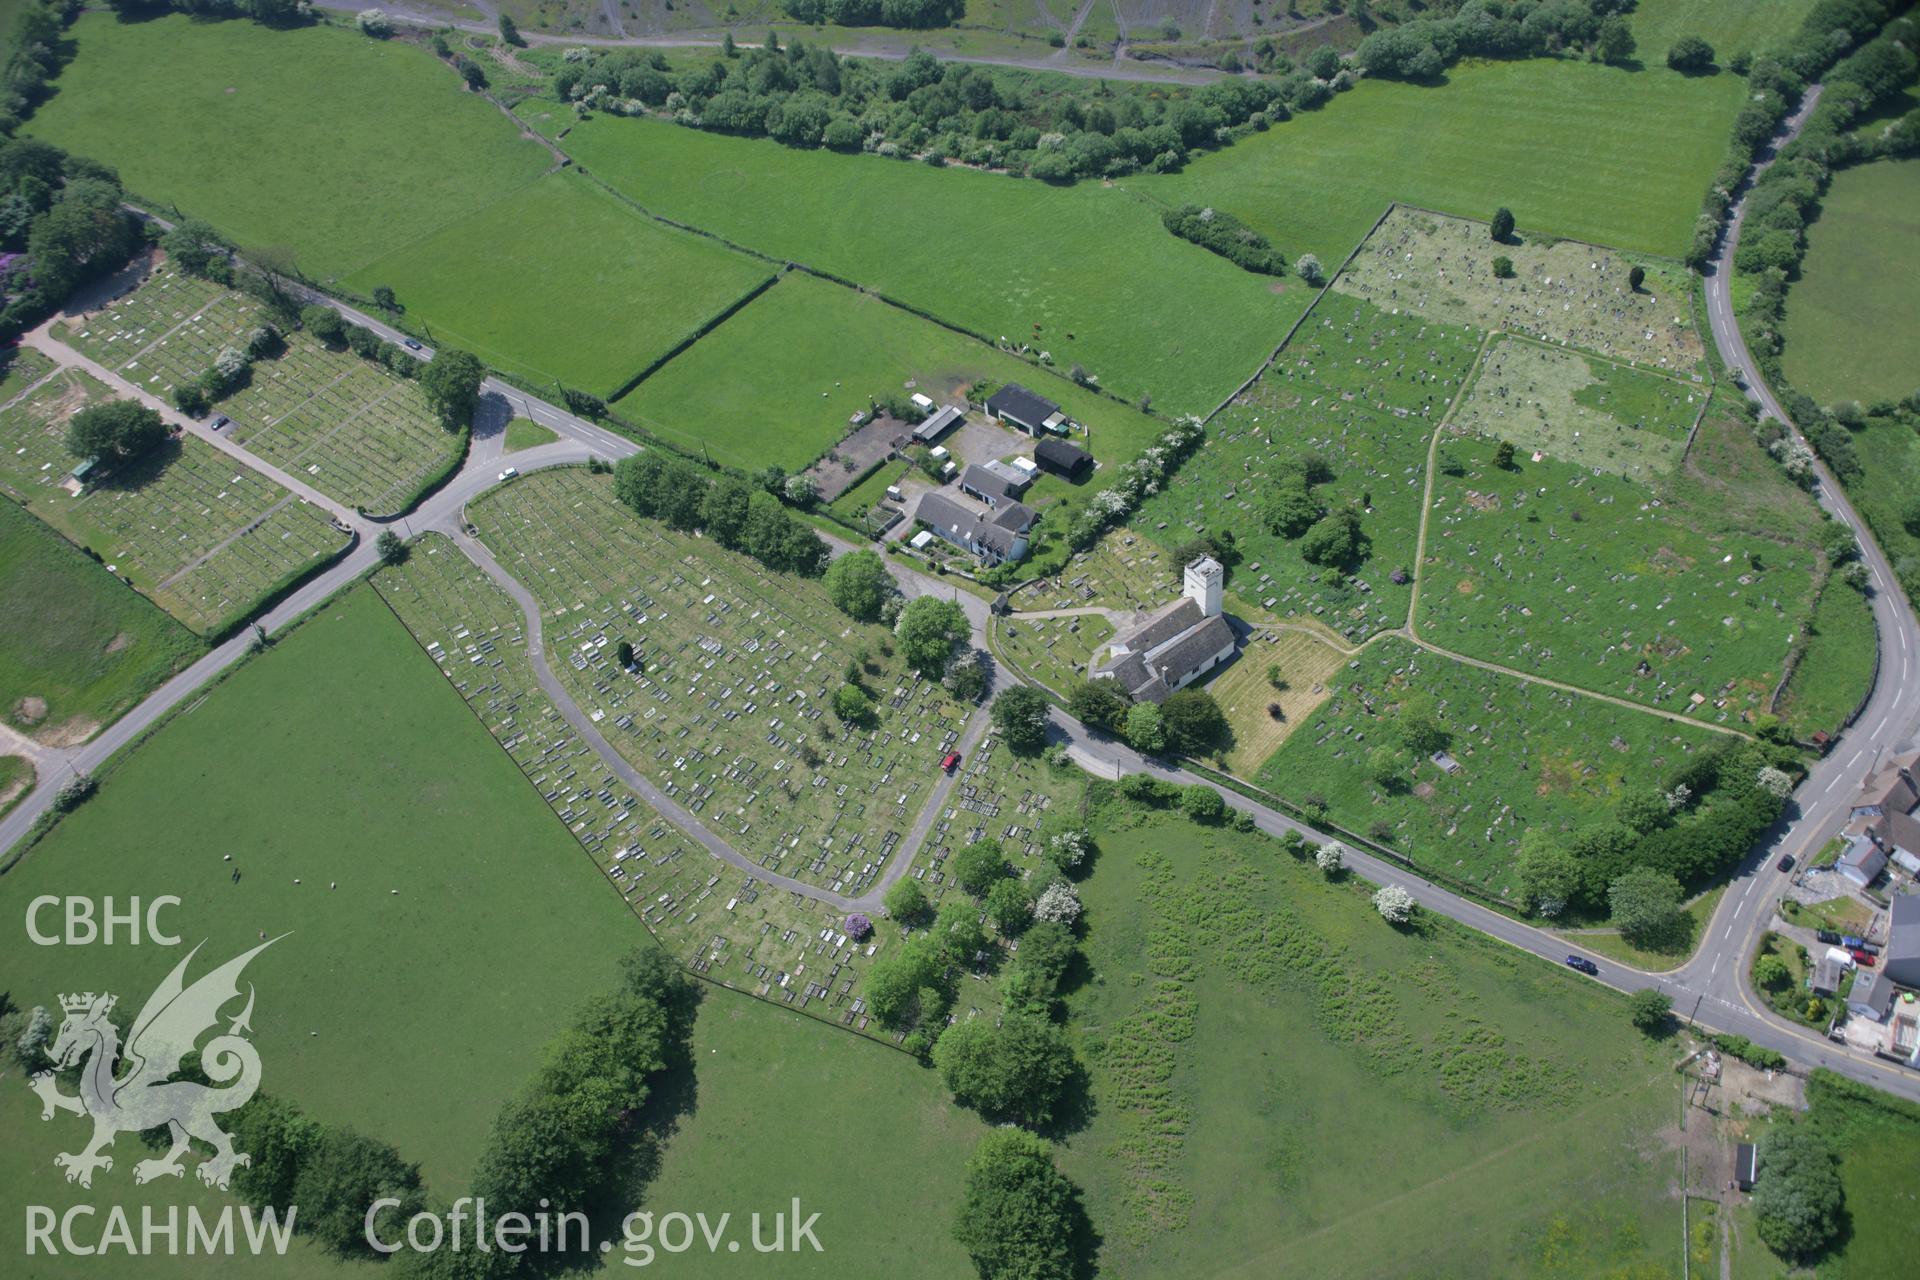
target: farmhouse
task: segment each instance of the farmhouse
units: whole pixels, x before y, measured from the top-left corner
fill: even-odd
[[[1028,551],[1028,533],[1036,517],[1032,510],[1019,502],[1010,502],[995,511],[980,512],[941,493],[930,493],[921,497],[914,519],[937,536],[973,555],[987,566],[1023,559]]]
[[[912,435],[913,443],[930,445],[964,420],[964,413],[954,405],[944,405],[935,411],[914,428]]]
[[[1035,446],[1034,460],[1041,469],[1076,482],[1092,467],[1094,460],[1090,454],[1076,446],[1056,438],[1044,438]]]
[[[1033,436],[1064,435],[1069,427],[1069,420],[1056,403],[1016,383],[1010,383],[998,391],[986,401],[986,411],[990,417]]]
[[[991,461],[984,464],[970,464],[962,475],[960,486],[962,492],[994,508],[1009,502],[1017,502],[1034,480],[1029,472],[1000,461]]]
[[[1234,656],[1238,641],[1222,613],[1223,569],[1213,558],[1202,556],[1185,566],[1183,595],[1110,643],[1106,660],[1093,667],[1092,678],[1117,680],[1135,700],[1158,703]]]

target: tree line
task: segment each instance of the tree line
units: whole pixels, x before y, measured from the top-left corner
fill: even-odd
[[[124,193],[115,170],[33,138],[12,138],[0,143],[0,252],[24,255],[0,273],[0,339],[10,340],[43,320],[77,288],[123,267],[145,242],[140,224],[122,208]]]
[[[1635,41],[1624,15],[1635,7],[1635,0],[1458,0],[1427,5],[1437,15],[1452,7],[1453,13],[1381,27],[1362,39],[1352,61],[1369,75],[1413,81],[1433,81],[1461,57],[1515,59],[1545,56],[1584,56],[1607,63],[1625,63],[1635,55]]]
[[[636,512],[683,531],[701,530],[725,548],[742,552],[774,570],[817,578],[827,569],[830,549],[813,529],[793,515],[765,484],[757,484],[734,474],[712,472],[655,448],[625,458],[615,467],[615,492],[620,501]]]

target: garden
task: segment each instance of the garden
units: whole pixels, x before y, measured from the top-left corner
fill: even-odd
[[[329,517],[268,479],[193,436],[178,437],[147,459],[125,465],[75,495],[62,485],[76,463],[65,447],[65,422],[80,409],[114,399],[108,389],[83,371],[62,370],[0,412],[0,488],[81,547],[95,553],[109,569],[201,636],[219,636],[245,619],[265,600],[336,556],[349,539]]]

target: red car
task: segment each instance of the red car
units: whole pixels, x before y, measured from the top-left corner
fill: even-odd
[[[1857,965],[1865,967],[1873,967],[1876,963],[1875,956],[1865,950],[1855,949],[1851,953],[1853,959]]]
[[[960,763],[962,758],[958,752],[949,752],[940,763],[940,768],[948,774],[952,774]]]

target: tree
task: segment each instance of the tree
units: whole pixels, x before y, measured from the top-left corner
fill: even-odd
[[[1494,456],[1494,465],[1500,470],[1510,470],[1514,469],[1515,448],[1510,441],[1502,440],[1497,444]]]
[[[1510,257],[1499,255],[1492,259],[1492,269],[1495,277],[1501,279],[1509,279],[1514,277],[1515,273],[1514,265]]]
[[[1059,880],[1048,885],[1035,902],[1034,913],[1037,920],[1050,922],[1070,927],[1079,919],[1082,907],[1077,888],[1070,882]]]
[[[1616,13],[1603,18],[1593,43],[1594,56],[1601,62],[1615,65],[1627,62],[1636,51],[1637,43],[1625,19]]]
[[[1263,500],[1261,511],[1263,522],[1272,533],[1288,539],[1297,538],[1304,534],[1323,516],[1325,508],[1312,494],[1302,475],[1290,473],[1279,478]]]
[[[1778,989],[1786,986],[1791,979],[1791,972],[1783,959],[1775,955],[1767,954],[1757,957],[1753,964],[1751,974],[1754,984],[1764,989]]]
[[[1002,877],[989,889],[984,902],[987,913],[995,928],[1005,937],[1016,937],[1032,923],[1034,901],[1024,883],[1014,877]]]
[[[1627,999],[1629,1018],[1633,1026],[1649,1035],[1659,1032],[1668,1024],[1673,1000],[1667,994],[1655,988],[1643,988],[1632,993]]]
[[[631,670],[635,662],[635,651],[633,646],[629,641],[621,640],[616,647],[616,661],[622,669]]]
[[[1301,557],[1309,563],[1325,567],[1347,567],[1362,556],[1365,540],[1358,518],[1352,510],[1345,508],[1328,513],[1313,525],[1299,541]]]
[[[1368,776],[1381,787],[1390,787],[1400,781],[1406,767],[1405,755],[1401,749],[1389,743],[1380,743],[1367,754],[1367,764]]]
[[[1226,809],[1224,800],[1211,786],[1201,783],[1187,786],[1181,793],[1180,806],[1183,813],[1194,822],[1210,825],[1219,823],[1225,815]]]
[[[963,889],[977,898],[985,896],[996,882],[1007,878],[1009,869],[1000,844],[990,839],[984,839],[965,846],[954,855],[951,868],[953,876]]]
[[[957,901],[949,901],[938,910],[928,935],[949,964],[960,966],[972,965],[975,956],[986,948],[988,940],[974,907]]]
[[[190,275],[205,276],[214,261],[224,261],[232,247],[212,226],[198,219],[189,218],[181,221],[162,237],[160,243],[172,262]]]
[[[392,313],[402,310],[397,302],[397,298],[393,289],[386,286],[377,286],[372,291],[371,297],[375,306],[385,311]]]
[[[510,46],[524,46],[524,41],[517,29],[517,25],[509,14],[501,12],[498,19],[498,25],[499,33],[503,42]]]
[[[1524,903],[1536,913],[1547,918],[1554,918],[1562,913],[1579,889],[1581,878],[1579,865],[1569,854],[1542,831],[1533,828],[1522,837],[1517,863],[1519,886]]]
[[[1315,853],[1315,865],[1327,876],[1336,876],[1344,870],[1345,860],[1345,850],[1343,845],[1338,842],[1331,841],[1320,846]]]
[[[65,446],[71,455],[82,460],[95,459],[108,466],[134,461],[156,450],[167,438],[167,428],[159,413],[128,400],[116,400],[90,406],[76,413],[69,423]]]
[[[376,540],[376,551],[382,563],[389,566],[399,565],[407,559],[408,549],[404,541],[391,529],[383,530]]]
[[[932,678],[939,678],[944,672],[955,646],[971,632],[964,609],[956,602],[921,595],[909,601],[902,611],[896,629],[903,657],[909,667]]]
[[[1394,714],[1394,727],[1403,745],[1417,757],[1425,758],[1445,748],[1449,740],[1449,735],[1440,721],[1435,707],[1430,698],[1418,693],[1409,695]]]
[[[50,301],[64,300],[77,286],[124,264],[140,242],[133,220],[121,207],[122,192],[115,186],[97,179],[69,179],[57,202],[33,222],[28,235],[28,255],[31,262],[31,278]]]
[[[985,653],[976,649],[969,649],[950,661],[943,685],[949,694],[962,703],[975,703],[984,695],[988,681],[988,660]]]
[[[1678,917],[1682,899],[1681,887],[1674,877],[1651,867],[1634,867],[1611,882],[1607,892],[1612,922],[1628,940],[1637,944],[1657,939],[1661,933],[1671,928]]]
[[[1759,1178],[1751,1198],[1761,1238],[1777,1255],[1800,1262],[1814,1257],[1832,1243],[1840,1231],[1844,1206],[1844,1192],[1833,1154],[1822,1137],[1801,1123],[1777,1128],[1759,1143]]]
[[[904,924],[911,925],[925,918],[929,907],[928,899],[919,881],[904,877],[888,888],[883,899],[884,905],[890,917]]]
[[[1508,208],[1500,207],[1495,212],[1490,224],[1490,232],[1492,240],[1499,243],[1506,243],[1511,239],[1515,226],[1514,216]]]
[[[1644,267],[1636,264],[1629,269],[1629,281],[1630,291],[1637,293],[1643,286],[1646,274]]]
[[[845,612],[858,620],[871,622],[879,619],[882,607],[896,589],[883,559],[876,551],[862,549],[840,556],[829,565],[822,581],[834,603]]]
[[[1081,1235],[1076,1190],[1055,1168],[1048,1143],[1028,1132],[1007,1128],[987,1133],[967,1165],[963,1195],[954,1226],[954,1238],[966,1249],[983,1280],[1069,1280],[1075,1273],[1076,1242]]]
[[[836,715],[845,722],[855,724],[863,723],[872,714],[872,705],[866,693],[853,684],[844,684],[833,694],[833,707]]]
[[[1010,750],[1019,755],[1032,755],[1045,747],[1048,713],[1051,705],[1039,689],[1028,685],[1016,685],[1003,690],[994,701],[990,713],[993,724]]]
[[[1687,35],[1679,38],[1669,49],[1666,60],[1670,69],[1689,74],[1695,74],[1709,70],[1713,67],[1716,55],[1711,45],[1704,39],[1696,35]]]
[[[481,385],[485,377],[485,367],[477,357],[465,351],[441,347],[420,372],[418,382],[424,395],[448,430],[458,430],[469,426],[478,402]]]
[[[1046,1019],[1028,1014],[1008,1015],[997,1028],[987,1018],[970,1019],[951,1028],[941,1036],[932,1053],[935,1064],[956,1099],[993,1119],[1010,1119],[1033,1127],[1047,1123],[1068,1081],[1074,1076],[1077,1065],[1063,1029]]]
[[[404,1161],[392,1145],[345,1129],[326,1129],[301,1161],[293,1183],[291,1202],[299,1206],[299,1222],[324,1248],[344,1256],[374,1256],[363,1226],[368,1208],[375,1200],[390,1197],[402,1201],[398,1219],[402,1221],[420,1208],[423,1200],[417,1166]]]
[[[1417,905],[1408,890],[1396,885],[1388,885],[1379,889],[1372,897],[1373,904],[1383,919],[1391,924],[1400,925],[1410,921]]]
[[[302,326],[318,341],[332,348],[338,349],[346,344],[347,324],[337,311],[330,307],[318,304],[312,304],[303,308],[300,315]]]
[[[1300,278],[1310,285],[1318,286],[1324,279],[1324,267],[1315,254],[1303,253],[1296,260],[1295,269]]]
[[[1167,736],[1160,707],[1150,702],[1141,702],[1130,707],[1126,716],[1124,736],[1135,749],[1150,755],[1164,751],[1167,745]]]
[[[1068,693],[1067,709],[1074,718],[1091,727],[1108,733],[1117,734],[1123,730],[1131,705],[1113,679],[1083,680]]]
[[[1227,719],[1212,695],[1204,691],[1189,688],[1171,695],[1160,707],[1160,715],[1169,744],[1176,749],[1191,754],[1197,754],[1223,744],[1230,734]]]

